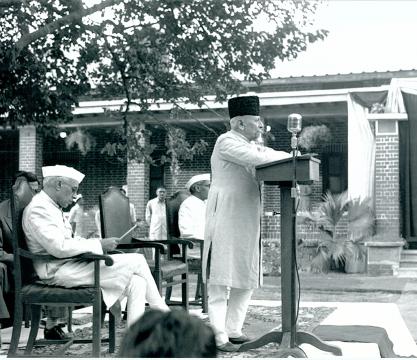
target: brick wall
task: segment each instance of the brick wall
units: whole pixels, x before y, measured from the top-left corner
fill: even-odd
[[[45,166],[58,164],[72,166],[86,175],[82,183],[80,184],[79,191],[85,199],[85,205],[87,209],[98,205],[98,200],[99,194],[103,192],[110,186],[115,186],[120,187],[126,183],[127,172],[126,163],[123,163],[100,152],[107,141],[112,141],[117,137],[113,132],[108,129],[91,129],[89,131],[97,142],[96,146],[89,152],[85,156],[80,153],[78,149],[74,149],[67,150],[63,139],[59,138],[47,137],[44,140],[43,157]]]
[[[280,231],[279,216],[272,215],[267,215],[264,213],[280,212],[280,195],[279,186],[263,185],[263,207],[264,215],[262,219],[262,238],[268,240],[275,239],[279,241],[280,237]],[[325,121],[321,120],[308,120],[303,126],[319,125],[324,124],[329,128],[332,135],[332,140],[329,146],[322,148],[319,147],[309,150],[317,154],[316,158],[320,159],[324,156],[326,152],[347,151],[347,119],[343,118],[330,118]],[[275,139],[268,142],[269,146],[277,150],[290,151],[290,134],[284,125],[274,125],[271,131]],[[319,201],[320,203],[323,192],[322,167],[320,167],[320,180],[311,184],[309,190],[310,194],[307,201],[311,210],[313,209]],[[298,238],[309,239],[313,239],[318,236],[303,226],[298,226],[297,231]]]
[[[390,233],[398,237],[400,230],[399,177],[399,140],[398,135],[376,135],[376,142],[375,178],[375,201],[376,219],[377,233]]]
[[[190,144],[194,144],[198,139],[204,139],[208,144],[207,150],[202,155],[196,155],[192,161],[188,160],[182,162],[181,164],[180,171],[177,177],[177,183],[175,186],[172,178],[169,163],[165,167],[165,184],[169,196],[179,190],[183,190],[188,180],[194,175],[204,173],[210,173],[211,168],[210,165],[210,160],[212,152],[217,136],[211,132],[207,131],[193,131],[188,133],[187,134],[187,140]]]
[[[19,130],[9,130],[7,131],[0,131],[0,165],[1,169],[0,174],[0,202],[10,197],[11,185],[12,178],[14,174],[18,169],[19,163]]]
[[[33,126],[26,126],[19,129],[19,170],[30,171],[36,173],[40,179],[42,174],[41,170],[43,159],[42,154],[43,138],[42,134]]]

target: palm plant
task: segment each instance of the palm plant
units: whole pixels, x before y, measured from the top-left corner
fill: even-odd
[[[323,196],[323,200],[315,211],[309,212],[303,215],[301,221],[308,224],[312,224],[314,228],[319,230],[320,236],[317,242],[317,249],[316,256],[312,259],[311,270],[317,272],[328,272],[332,260],[338,268],[343,266],[347,260],[360,260],[364,258],[364,253],[360,245],[366,237],[372,234],[374,219],[370,198],[360,199],[349,199],[346,191],[339,194],[333,194],[328,192]],[[348,224],[347,232],[342,228],[342,224],[346,220]]]

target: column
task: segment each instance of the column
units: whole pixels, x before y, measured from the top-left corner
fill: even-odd
[[[37,130],[35,126],[25,126],[19,129],[19,170],[24,170],[33,172],[37,174],[38,178],[42,177],[43,153],[43,139],[41,134]]]
[[[144,161],[140,162],[133,160],[128,160],[127,165],[127,182],[130,202],[134,204],[136,211],[136,215],[138,220],[145,220],[145,213],[146,205],[149,199],[150,173],[150,164]],[[145,146],[149,145],[149,138],[147,137],[142,139],[141,145]],[[139,236],[147,236],[146,228]],[[142,126],[145,127],[144,123]]]
[[[371,275],[396,275],[399,268],[400,255],[403,244],[399,237],[400,233],[400,197],[399,174],[399,139],[398,126],[399,114],[375,114],[369,115],[375,122],[376,150],[375,155],[375,204],[376,226],[376,234],[370,241],[366,242],[367,250],[367,272]]]

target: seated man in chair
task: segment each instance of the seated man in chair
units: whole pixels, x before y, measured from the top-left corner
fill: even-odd
[[[63,216],[62,209],[68,206],[76,195],[84,174],[70,167],[60,165],[43,167],[44,184],[43,191],[35,195],[23,213],[23,226],[29,250],[37,254],[51,254],[60,260],[34,263],[35,270],[40,279],[48,284],[69,287],[75,287],[93,284],[93,276],[94,264],[90,262],[82,262],[64,258],[88,252],[99,254],[116,249],[118,238],[99,238],[85,239],[77,236],[73,238],[70,224]],[[128,300],[128,308],[127,323],[128,327],[141,317],[145,308],[145,302],[149,303],[150,307],[164,311],[170,310],[160,295],[148,265],[143,255],[135,253],[113,254],[114,265],[108,268],[103,262],[100,268],[100,284],[105,304],[116,317],[120,316],[120,300],[126,296]]]
[[[181,203],[178,214],[178,225],[180,230],[181,238],[192,238],[204,240],[206,200],[210,186],[210,173],[205,174],[194,175],[187,183],[186,186],[191,195]],[[191,259],[196,258],[201,259],[199,246],[194,246],[194,248],[188,250],[188,257]]]
[[[14,299],[13,266],[12,224],[11,203],[9,198],[0,203],[0,264],[2,265],[4,278],[2,284],[3,290],[6,290],[5,298],[10,317],[9,319],[2,321],[2,327],[12,326],[13,322]],[[45,308],[47,317],[44,332],[44,338],[51,340],[63,340],[69,338],[69,334],[65,334],[61,327],[62,323],[66,322],[67,313],[65,307],[57,307],[49,306]],[[35,173],[19,170],[13,175],[13,185],[21,178],[25,178],[34,194],[40,191],[40,183]],[[5,269],[3,265],[7,265]],[[1,318],[1,310],[0,315]]]

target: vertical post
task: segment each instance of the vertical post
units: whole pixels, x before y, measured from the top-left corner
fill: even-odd
[[[293,224],[294,200],[291,196],[291,182],[286,183],[280,183],[281,199],[281,289],[286,289],[286,291],[282,291],[281,295],[282,309],[282,333],[290,332],[290,346],[295,347],[296,327],[296,306],[295,271],[295,263],[294,259],[295,243]]]

